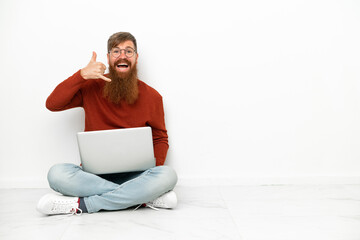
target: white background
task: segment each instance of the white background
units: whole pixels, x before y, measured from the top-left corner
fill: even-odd
[[[93,51],[97,52],[99,61],[106,63],[106,43],[109,36],[117,31],[128,31],[134,34],[138,41],[140,78],[159,91],[163,95],[170,146],[167,163],[175,168],[181,180],[232,181],[247,183],[341,182],[360,183],[360,30],[360,2],[347,0],[327,1],[194,1],[146,1],[92,1],[0,0],[0,7],[0,161],[0,187],[46,187],[46,172],[54,163],[67,162],[79,163],[75,132],[84,130],[84,114],[81,108],[57,113],[50,112],[45,107],[46,98],[58,84],[87,64]]]

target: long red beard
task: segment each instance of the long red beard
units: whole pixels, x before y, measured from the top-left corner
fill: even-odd
[[[104,97],[108,99],[111,102],[116,104],[120,103],[121,100],[125,100],[127,104],[134,104],[138,97],[138,90],[137,69],[136,64],[133,66],[130,65],[130,62],[127,62],[131,68],[129,72],[125,73],[121,73],[117,72],[113,66],[109,65],[109,78],[113,81],[109,82],[106,82],[104,88],[103,93]],[[117,61],[114,65],[116,66],[118,63]]]

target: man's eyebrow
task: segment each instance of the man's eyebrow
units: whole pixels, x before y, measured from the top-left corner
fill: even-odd
[[[133,50],[136,50],[134,48],[130,46],[127,46],[123,49],[128,49],[129,48]],[[112,49],[121,49],[119,47],[115,47]]]

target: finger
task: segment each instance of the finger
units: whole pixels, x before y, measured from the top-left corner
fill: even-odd
[[[99,62],[92,62],[92,60],[90,61],[94,67],[94,69],[95,67],[97,71],[98,70],[105,71],[107,69],[105,65],[103,63]]]
[[[95,70],[94,71],[99,74],[104,75],[104,74],[106,70],[106,68],[103,68],[101,67]]]
[[[111,82],[111,79],[104,76],[105,75],[100,75],[99,77],[105,81],[110,82]]]
[[[91,62],[96,62],[97,55],[96,52],[93,51],[92,57],[90,61]]]
[[[101,66],[101,70],[105,71],[106,69],[106,67],[103,63]]]

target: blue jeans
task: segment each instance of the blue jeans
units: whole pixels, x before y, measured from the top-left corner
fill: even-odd
[[[135,205],[150,202],[168,191],[173,189],[177,181],[177,176],[174,170],[167,166],[157,166],[142,172],[119,173],[115,174],[95,175],[90,173],[84,172],[80,166],[68,163],[54,165],[48,172],[48,181],[51,188],[56,191],[64,195],[78,197],[84,197],[84,201],[89,214],[101,210],[116,210],[125,209]]]

